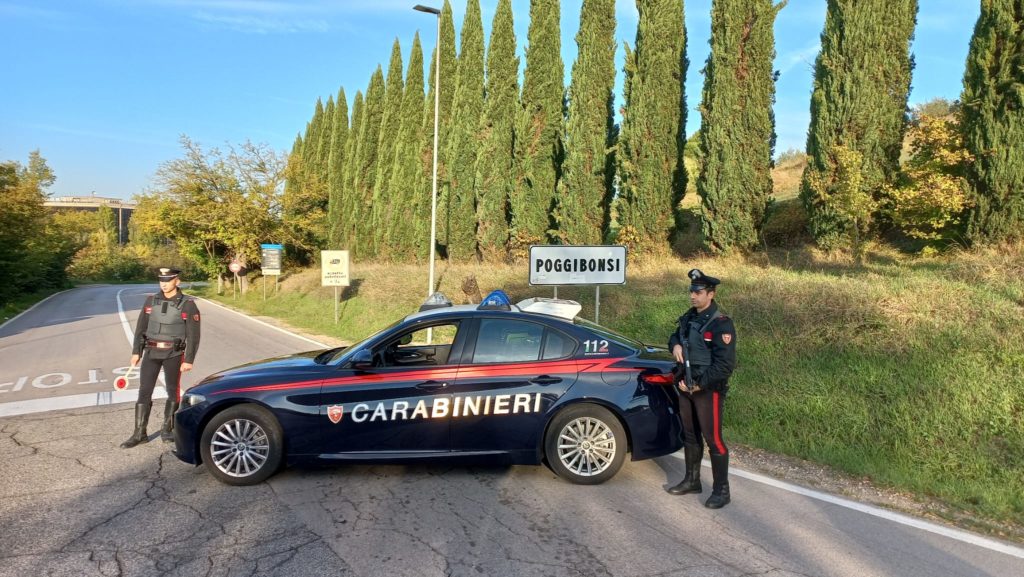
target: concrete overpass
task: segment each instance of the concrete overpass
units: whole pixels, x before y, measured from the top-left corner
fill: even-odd
[[[105,206],[110,208],[115,212],[118,229],[118,239],[120,244],[126,244],[128,240],[128,223],[136,207],[136,203],[117,198],[101,197],[92,195],[90,196],[75,196],[53,197],[44,202],[44,206],[57,210],[73,210],[94,212]]]

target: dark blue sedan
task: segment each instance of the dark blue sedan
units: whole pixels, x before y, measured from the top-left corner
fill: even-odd
[[[437,293],[419,311],[350,347],[312,352],[253,363],[212,375],[185,393],[175,420],[175,453],[185,463],[204,464],[217,479],[236,486],[262,482],[286,463],[317,461],[357,462],[496,457],[514,464],[546,464],[558,475],[577,484],[598,484],[618,473],[628,452],[634,461],[673,453],[682,446],[671,355],[664,349],[648,346],[577,317],[581,306],[571,301],[535,298],[511,305],[499,290],[480,305],[453,305]]]

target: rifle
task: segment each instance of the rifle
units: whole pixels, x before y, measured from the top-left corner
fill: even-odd
[[[693,382],[689,358],[689,341],[683,341],[685,374],[684,383],[687,389],[687,391],[692,392],[693,388]]]

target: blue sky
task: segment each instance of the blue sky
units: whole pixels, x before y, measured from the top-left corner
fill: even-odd
[[[152,176],[161,163],[181,156],[180,135],[186,135],[207,147],[237,144],[248,139],[286,152],[311,116],[317,97],[325,99],[344,85],[349,99],[365,87],[378,63],[386,68],[393,39],[400,39],[406,61],[414,33],[419,30],[428,57],[435,43],[435,19],[410,8],[417,3],[440,6],[440,0],[0,0],[0,51],[7,66],[0,96],[0,160],[26,161],[29,152],[38,148],[56,173],[54,196],[91,194],[128,198],[152,186]],[[826,0],[790,0],[777,19],[777,149],[802,148],[806,138],[813,67],[826,10]],[[912,105],[938,97],[956,99],[960,93],[964,62],[979,7],[977,0],[921,0],[914,50],[917,62],[910,99]],[[699,128],[698,105],[703,78],[700,72],[709,50],[711,0],[687,0],[685,5],[690,65],[687,76],[688,134]],[[575,48],[580,0],[562,0],[562,50],[568,84]],[[637,19],[634,0],[617,0],[619,50],[617,106],[621,104],[623,41],[634,41]],[[512,0],[522,67],[528,26],[529,0]],[[481,0],[486,35],[498,0]],[[464,15],[465,0],[452,1],[457,31]]]

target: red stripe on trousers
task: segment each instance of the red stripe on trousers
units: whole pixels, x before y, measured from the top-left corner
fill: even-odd
[[[720,436],[721,425],[720,421],[719,400],[719,392],[713,392],[713,417],[714,439],[717,448],[720,454],[726,454],[726,450]]]

